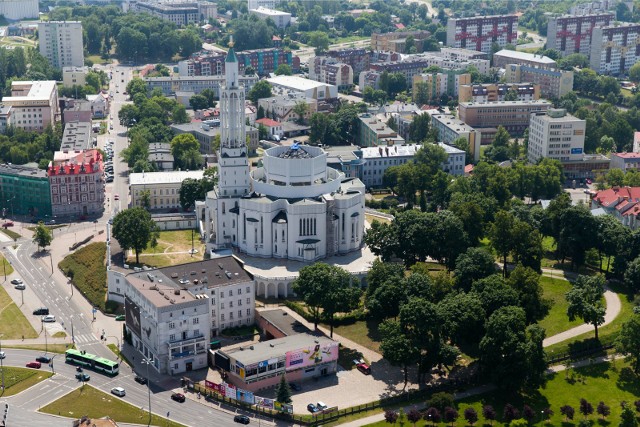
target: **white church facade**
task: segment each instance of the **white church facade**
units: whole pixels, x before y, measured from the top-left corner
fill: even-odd
[[[226,59],[226,83],[220,97],[221,145],[218,154],[218,185],[206,196],[203,229],[208,250],[212,252],[231,249],[251,256],[287,259],[310,262],[330,256],[359,250],[363,245],[365,185],[357,178],[346,178],[343,173],[327,166],[327,155],[321,148],[303,145],[279,146],[265,150],[261,167],[251,170],[247,156],[244,99],[244,88],[238,83],[238,67],[236,55],[231,46]]]

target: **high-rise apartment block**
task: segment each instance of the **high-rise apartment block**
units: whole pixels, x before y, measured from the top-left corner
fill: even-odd
[[[84,58],[83,35],[82,24],[78,21],[51,21],[47,22],[38,22],[39,48],[41,55],[48,59],[52,66],[59,69],[66,67],[79,67],[84,66]]]
[[[596,26],[606,26],[611,24],[615,18],[614,13],[600,13],[579,16],[568,15],[553,17],[549,17],[547,33],[547,48],[554,49],[560,52],[563,56],[578,53],[590,56],[592,32]]]
[[[583,158],[586,122],[569,114],[563,109],[550,109],[545,112],[537,112],[531,115],[529,130],[528,157],[529,162],[534,163],[543,158],[549,158],[558,160],[562,162],[571,161],[577,161]]]
[[[636,23],[617,23],[612,25],[599,27],[594,28],[591,40],[590,67],[600,74],[609,74],[616,75],[625,74],[633,64],[640,60],[640,24]]]
[[[497,15],[493,16],[482,16],[466,18],[450,18],[447,23],[447,46],[472,49],[486,53],[491,53],[493,44],[497,44],[500,48],[504,48],[508,44],[516,44],[517,39],[518,17],[515,15]]]

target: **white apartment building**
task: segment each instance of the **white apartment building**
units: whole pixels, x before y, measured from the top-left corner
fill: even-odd
[[[590,67],[598,73],[603,74],[619,75],[627,73],[630,67],[640,60],[640,24],[636,23],[615,23],[617,24],[607,26],[595,27],[592,32],[591,41]]]
[[[80,67],[63,67],[62,71],[63,79],[63,86],[71,87],[75,85],[82,86],[86,85],[86,77],[89,72],[89,67],[85,66]]]
[[[52,66],[59,69],[70,66],[79,67],[84,66],[83,30],[81,22],[77,21],[48,21],[48,22],[38,22],[39,48],[41,55],[48,59]]]
[[[283,12],[278,10],[261,7],[256,8],[258,9],[249,9],[249,13],[258,16],[260,19],[265,20],[269,18],[273,21],[278,28],[283,29],[287,27],[291,21],[291,14],[287,12]]]
[[[0,3],[0,15],[3,15],[6,19],[18,21],[18,20],[38,18],[39,14],[39,7],[38,0],[2,0]]]
[[[12,107],[11,112],[11,123],[16,127],[29,131],[42,131],[49,125],[53,126],[59,113],[58,94],[56,83],[55,81],[14,81],[11,85],[11,96],[2,98],[2,104]]]
[[[151,360],[152,365],[159,373],[174,374],[205,368],[208,362],[208,350],[211,337],[215,336],[225,329],[254,323],[255,309],[255,289],[253,277],[245,270],[241,261],[233,256],[226,256],[198,262],[146,270],[137,269],[133,271],[109,265],[108,274],[109,299],[124,303],[127,329],[132,335],[133,346],[142,356]]]
[[[542,158],[549,158],[558,160],[562,162],[582,160],[583,156],[586,122],[569,114],[563,109],[550,109],[545,112],[538,112],[531,114],[529,130],[528,159],[531,164]]]
[[[142,207],[142,195],[145,190],[150,191],[150,210],[168,210],[180,208],[179,191],[183,180],[188,179],[194,179],[199,180],[203,178],[203,170],[196,171],[171,171],[157,172],[131,173],[129,178],[131,199],[131,207]]]

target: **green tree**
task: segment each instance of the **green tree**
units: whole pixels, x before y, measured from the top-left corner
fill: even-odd
[[[269,82],[265,80],[260,80],[255,84],[247,94],[247,98],[251,100],[255,104],[257,104],[258,100],[264,98],[268,98],[272,96],[272,88]]]
[[[37,244],[38,250],[43,249],[50,245],[53,239],[53,235],[51,229],[45,226],[43,222],[39,222],[35,229],[33,239],[33,243]]]
[[[580,317],[585,323],[593,325],[595,330],[595,339],[598,340],[598,327],[604,323],[606,309],[602,301],[604,292],[605,279],[602,275],[596,276],[587,276],[579,275],[574,282],[571,290],[565,294],[568,305],[567,313],[570,321]]]
[[[288,404],[292,402],[291,395],[292,394],[288,383],[284,374],[282,374],[276,392],[276,401],[283,403]]]
[[[293,74],[292,68],[287,64],[282,63],[284,64],[279,64],[275,71],[274,72],[275,75],[285,75],[289,76]]]
[[[416,362],[418,357],[418,350],[414,347],[412,343],[402,331],[400,324],[397,320],[387,320],[380,325],[380,334],[382,338],[380,347],[383,357],[393,366],[397,366],[402,368],[404,373],[404,385],[403,389],[405,389],[408,381],[408,366]]]
[[[140,207],[133,207],[119,212],[115,217],[113,221],[112,234],[124,251],[131,249],[136,253],[136,264],[139,264],[139,253],[149,245],[154,248],[157,244],[157,239],[159,230],[148,211]]]

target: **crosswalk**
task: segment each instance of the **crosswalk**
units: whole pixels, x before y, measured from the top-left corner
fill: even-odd
[[[79,335],[75,334],[73,338],[76,344],[86,344],[96,342],[98,341],[94,336],[93,334],[83,334]]]

